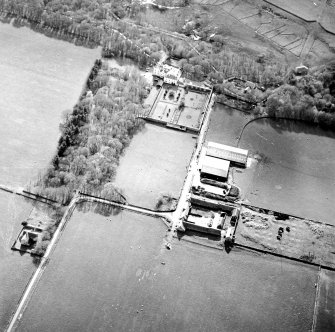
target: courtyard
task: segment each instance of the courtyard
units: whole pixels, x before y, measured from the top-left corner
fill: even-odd
[[[180,86],[175,86],[167,84],[163,84],[154,102],[149,115],[149,118],[155,122],[166,124],[170,124],[188,129],[192,131],[199,131],[200,129],[202,120],[205,113],[206,105],[209,99],[209,94],[207,92],[191,90]],[[153,91],[158,88],[153,87]],[[153,101],[153,98],[149,99]]]

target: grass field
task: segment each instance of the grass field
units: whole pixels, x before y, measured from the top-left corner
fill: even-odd
[[[229,12],[232,14],[236,17],[240,19],[246,18],[246,17],[257,14],[258,12],[258,8],[249,4],[245,2],[244,4],[243,2],[243,6],[236,6]]]
[[[158,101],[156,105],[155,106],[154,112],[150,115],[153,119],[165,122],[170,122],[173,120],[175,112],[179,111],[178,110],[178,106],[176,104],[165,101]]]
[[[159,92],[159,89],[155,88],[152,88],[150,91],[149,95],[146,98],[143,103],[145,105],[143,106],[149,107],[150,107],[150,109],[153,104]]]
[[[182,99],[184,95],[184,89],[180,88],[172,88],[168,85],[164,85],[159,92],[156,103],[153,106],[150,116],[153,119],[165,122],[169,122],[173,121],[175,113],[177,112]],[[151,91],[156,89],[154,87]],[[174,95],[170,95],[171,92]]]
[[[317,307],[316,316],[315,332],[333,332],[335,329],[335,272],[333,271],[322,270],[320,274],[320,286],[319,299]]]
[[[286,11],[307,21],[316,21],[319,9],[320,8],[318,8],[322,1],[318,0],[293,0],[295,1],[287,0],[265,0],[265,1],[278,7]]]
[[[0,102],[0,111],[2,115],[0,136],[2,143],[0,147],[0,158],[1,162],[0,183],[15,186],[24,186],[48,166],[55,153],[60,133],[59,124],[62,120],[62,112],[73,107],[81,93],[88,74],[95,59],[100,56],[100,50],[81,47],[76,46],[68,42],[47,37],[40,33],[35,32],[26,27],[17,28],[10,24],[0,23],[0,57],[1,61],[0,66],[1,77],[0,86],[1,95]]]
[[[22,227],[21,222],[28,218],[32,207],[32,205],[19,196],[0,191],[0,267],[0,331],[4,331],[30,278],[36,268],[32,262],[32,257],[28,254],[23,254],[11,250],[11,247],[19,233]]]
[[[173,197],[178,198],[182,187],[188,165],[195,145],[195,141],[190,134],[173,130],[147,123],[142,131],[135,135],[127,148],[123,157],[121,157],[115,180],[115,184],[123,189],[128,202],[148,208],[154,208],[161,193],[170,193]]]
[[[205,94],[189,91],[185,96],[185,107],[181,113],[178,122],[179,125],[190,127],[195,129],[199,128],[201,119],[204,111],[204,107],[209,94]]]
[[[327,5],[323,11],[320,23],[324,29],[325,29],[333,34],[335,34],[335,6],[329,6]]]
[[[325,62],[327,59],[331,61],[334,59],[334,53],[330,53],[329,50],[329,48],[326,43],[322,42],[319,40],[315,40],[311,49],[310,54],[311,56],[312,54],[316,57],[317,57]],[[333,47],[335,47],[335,36],[333,36]]]
[[[177,124],[189,128],[199,130],[201,120],[204,113],[204,107],[209,94],[207,94],[191,91],[185,92],[185,89],[181,88],[177,88],[164,85],[159,94],[157,100],[150,113],[150,118],[163,122]],[[184,103],[184,107],[180,109],[181,103]],[[169,96],[171,92],[173,95]]]
[[[143,22],[145,22],[155,27],[171,31],[175,31],[180,29],[184,24],[184,11],[187,11],[187,8],[176,9],[161,11],[152,8],[148,8],[144,12],[140,14],[141,20]]]
[[[175,239],[170,250],[166,250],[163,244],[166,227],[157,219],[124,211],[111,217],[76,211],[65,230],[35,291],[18,325],[18,331],[200,331],[240,332],[245,331],[267,331],[304,332],[309,330],[312,325],[317,269],[283,260],[236,251],[228,255],[219,250],[207,248]]]

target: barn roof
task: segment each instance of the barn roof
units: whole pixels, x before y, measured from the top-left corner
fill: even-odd
[[[238,148],[226,145],[213,142],[208,142],[208,146],[206,151],[206,155],[209,156],[215,157],[221,159],[223,159],[238,163],[245,164],[247,163],[248,151],[248,150]]]
[[[204,173],[224,178],[227,178],[228,176],[230,161],[225,160],[209,156],[204,156],[203,160],[202,161],[201,172]]]

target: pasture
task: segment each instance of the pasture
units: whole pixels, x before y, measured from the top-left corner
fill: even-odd
[[[68,223],[17,327],[18,331],[195,331],[218,331],[222,332],[265,331],[305,332],[312,327],[317,269],[277,258],[260,256],[249,252],[234,251],[227,255],[218,250],[204,247],[181,240],[174,239],[171,250],[166,250],[164,246],[165,226],[159,219],[124,211],[114,215],[99,215],[80,205]]]

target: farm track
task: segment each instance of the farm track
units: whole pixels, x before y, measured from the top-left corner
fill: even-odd
[[[249,14],[242,16],[238,11],[238,7],[244,4],[233,4],[231,0],[225,1],[216,1],[204,0],[197,2],[198,4],[205,5],[209,7],[215,7],[216,10],[229,15],[240,23],[254,30],[256,34],[264,38],[281,49],[293,55],[298,58],[305,59],[310,52],[314,45],[315,37],[313,36],[314,28],[310,29],[305,28],[305,32],[302,37],[295,33],[294,27],[290,27],[285,23],[278,27],[274,27],[273,25],[276,15],[270,12],[266,11],[267,15],[271,16],[271,19],[265,22],[259,22],[254,18],[259,14],[251,12]],[[327,0],[323,0],[319,7],[319,11],[315,21],[320,24],[322,18],[322,14],[326,8]],[[293,14],[293,15],[305,21],[304,19],[297,14]],[[279,8],[282,10],[292,14],[292,13],[282,8]],[[259,8],[254,7],[255,11]],[[292,40],[294,35],[297,37]],[[217,13],[216,17],[221,14]],[[267,24],[270,27],[267,29]]]
[[[283,33],[286,30],[287,24],[283,24],[279,27],[273,27],[268,30],[264,32],[260,32],[259,30],[266,25],[272,23],[275,16],[271,13],[267,13],[273,17],[269,21],[265,22],[261,22],[256,28],[243,21],[249,18],[256,16],[258,14],[253,14],[245,16],[240,18],[232,13],[235,8],[237,8],[237,4],[233,8],[228,11],[221,7],[221,12],[228,14],[240,23],[254,30],[259,36],[263,37],[269,41],[274,44],[282,50],[284,50],[292,54],[297,57],[301,57],[301,51],[296,52],[291,49],[286,48],[287,44],[281,44],[272,39],[278,35],[286,36],[295,34],[293,33]],[[266,35],[274,31],[279,32],[270,37]],[[293,48],[299,47],[301,43],[300,43]],[[284,30],[280,31],[283,27]],[[288,44],[292,44],[289,41]],[[257,9],[255,6],[255,10]]]

